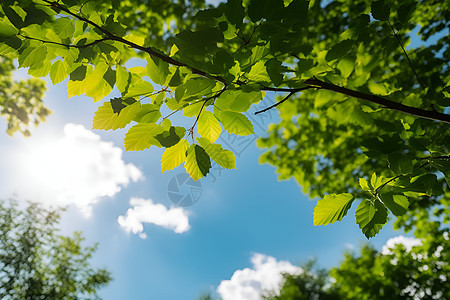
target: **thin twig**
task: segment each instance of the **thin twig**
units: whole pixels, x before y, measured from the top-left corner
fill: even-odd
[[[388,19],[387,21],[395,37],[403,51],[403,52],[405,55],[410,67],[418,81],[423,90],[424,88],[425,90],[425,86],[420,79],[405,49],[399,37],[394,28],[389,21]]]
[[[107,38],[99,39],[101,40],[96,40],[93,42],[83,45],[77,45],[60,43],[52,41],[43,40],[38,38],[31,37],[20,34],[17,35],[20,36],[26,39],[35,40],[43,43],[52,44],[63,46],[69,48],[76,48],[80,49],[90,47],[88,46],[92,46],[104,41],[110,40],[112,39]]]
[[[287,100],[294,94],[297,92],[308,89],[312,88],[314,87],[309,86],[305,87],[296,89],[291,89],[288,95],[280,101],[270,106],[265,108],[265,109],[255,112],[255,115],[265,112],[281,104]]]

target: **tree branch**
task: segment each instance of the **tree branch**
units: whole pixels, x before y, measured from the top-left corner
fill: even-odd
[[[430,111],[408,106],[374,95],[364,93],[342,87],[329,83],[313,78],[315,79],[309,79],[305,81],[306,84],[332,91],[349,96],[381,105],[387,108],[399,111],[410,115],[422,118],[429,119],[437,121],[441,121],[450,124],[450,115],[434,111]]]
[[[315,88],[311,86],[309,86],[305,87],[296,89],[284,90],[285,91],[289,91],[289,94],[284,98],[280,101],[266,108],[259,111],[255,112],[255,115],[265,112],[281,104],[287,100],[294,94],[297,92],[308,89],[313,88]]]

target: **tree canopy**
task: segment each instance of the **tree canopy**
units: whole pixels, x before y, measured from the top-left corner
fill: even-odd
[[[19,59],[19,67],[27,68],[30,75],[41,77],[48,75],[54,84],[69,78],[67,89],[69,96],[84,94],[99,102],[116,89],[122,96],[103,102],[93,118],[93,129],[114,130],[133,124],[123,138],[126,151],[139,151],[154,147],[165,148],[161,161],[163,173],[182,164],[195,181],[207,175],[211,167],[211,159],[224,168],[236,168],[234,154],[216,142],[222,131],[243,136],[254,133],[253,125],[245,113],[268,93],[279,93],[278,102],[258,113],[277,108],[280,112],[281,122],[270,126],[268,136],[259,140],[258,145],[267,150],[260,160],[276,166],[281,179],[295,178],[311,197],[321,197],[314,211],[314,225],[326,225],[342,219],[357,200],[356,221],[367,238],[377,235],[392,213],[405,226],[415,221],[420,211],[439,206],[438,217],[448,215],[448,180],[450,173],[449,134],[450,78],[448,56],[449,3],[435,0],[408,1],[386,0],[327,1],[311,0],[230,0],[215,7],[200,1],[91,0],[3,0],[0,7],[0,54]],[[405,50],[416,30],[423,43],[419,48]],[[176,112],[186,118],[189,126],[171,123]],[[129,66],[131,58],[140,58],[140,66]]]
[[[56,300],[61,299],[98,299],[97,290],[107,284],[111,279],[110,273],[104,269],[95,269],[90,266],[89,261],[97,246],[85,247],[81,245],[84,239],[80,233],[75,233],[72,237],[60,235],[57,228],[57,224],[60,218],[59,211],[45,209],[35,203],[31,203],[24,209],[19,209],[17,202],[0,200],[0,298],[5,300],[40,299]]]

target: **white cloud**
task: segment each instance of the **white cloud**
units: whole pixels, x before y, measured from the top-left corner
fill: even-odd
[[[123,151],[109,142],[102,141],[101,137],[80,125],[66,124],[64,128],[64,137],[58,139],[36,142],[30,142],[20,156],[21,163],[20,170],[16,178],[18,194],[34,201],[39,201],[49,205],[64,206],[74,204],[80,208],[87,217],[91,214],[92,205],[104,196],[112,197],[131,181],[136,181],[143,178],[142,172],[134,165],[130,163],[126,164],[122,157]]]
[[[414,246],[418,246],[422,245],[422,243],[420,239],[413,238],[402,236],[396,236],[398,237],[390,238],[382,248],[382,251],[381,251],[383,255],[388,255],[392,253],[390,249],[391,249],[395,248],[397,244],[403,245],[407,252],[410,252]]]
[[[173,207],[168,208],[162,204],[154,203],[151,199],[131,198],[130,203],[134,207],[128,209],[125,216],[118,216],[118,224],[127,232],[131,232],[138,235],[144,239],[148,236],[143,231],[143,223],[148,223],[163,227],[172,230],[176,233],[184,233],[190,229],[188,214],[189,213],[180,207],[175,208]]]
[[[235,271],[229,280],[223,280],[218,287],[217,290],[223,300],[260,300],[265,291],[278,291],[282,282],[282,273],[298,274],[302,272],[301,268],[293,265],[287,261],[278,261],[273,257],[257,253],[252,256],[251,261],[253,265],[252,268],[246,268]]]

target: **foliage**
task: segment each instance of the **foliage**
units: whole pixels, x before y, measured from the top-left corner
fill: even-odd
[[[355,299],[361,300],[394,299],[448,299],[450,295],[450,283],[448,279],[450,275],[450,253],[449,232],[448,228],[444,230],[437,229],[433,222],[427,222],[435,229],[430,231],[427,237],[422,239],[420,245],[415,246],[409,251],[403,245],[398,244],[386,252],[379,252],[369,245],[364,246],[358,255],[351,252],[346,253],[344,261],[337,267],[329,270],[328,274],[322,270],[318,272],[309,272],[298,275],[284,274],[284,282],[277,297],[274,293],[265,298],[270,300],[293,299],[344,299],[348,300]]]
[[[7,133],[10,135],[19,130],[23,135],[28,136],[30,133],[28,129],[30,124],[38,125],[40,122],[45,121],[45,117],[51,112],[43,105],[42,99],[45,89],[45,85],[43,81],[36,79],[31,79],[18,81],[14,80],[11,72],[14,68],[12,59],[8,56],[0,56],[0,115],[5,116],[7,120]]]
[[[31,204],[24,210],[19,209],[16,201],[0,201],[0,299],[98,299],[97,290],[108,283],[111,279],[110,273],[103,269],[93,269],[88,262],[97,247],[85,247],[81,245],[83,238],[80,233],[75,233],[73,237],[62,236],[58,234],[56,226],[60,217],[59,212],[46,210],[35,204]]]
[[[269,91],[281,94],[278,102],[260,113],[278,106],[282,122],[269,128],[269,136],[259,140],[259,146],[268,149],[260,160],[277,166],[281,179],[294,177],[311,197],[329,195],[319,201],[314,213],[314,224],[324,225],[341,220],[355,201],[360,202],[356,211],[357,223],[368,239],[378,233],[391,214],[396,216],[413,215],[421,209],[444,203],[442,215],[449,212],[444,202],[448,199],[450,116],[444,112],[449,103],[448,35],[443,31],[450,26],[448,12],[450,3],[435,0],[409,1],[385,0],[328,1],[284,0],[230,0],[215,7],[206,7],[202,1],[168,1],[114,0],[81,2],[76,0],[4,0],[0,12],[0,53],[14,56],[34,76],[49,76],[54,84],[68,78],[68,96],[84,94],[98,101],[107,97],[115,87],[122,96],[101,104],[94,118],[93,129],[115,130],[132,124],[124,138],[125,150],[137,151],[155,147],[164,148],[162,172],[183,164],[194,181],[208,175],[212,159],[225,168],[235,168],[235,160],[231,152],[215,143],[222,130],[238,135],[251,135],[255,130],[245,113]],[[408,35],[419,25],[419,37],[425,41],[436,37],[438,42],[407,51]],[[172,123],[171,118],[177,112],[190,119],[192,126],[186,128]],[[141,65],[132,67],[125,63],[135,56],[141,58]],[[349,200],[341,205],[334,205],[332,199]]]
[[[339,299],[339,295],[329,288],[329,279],[327,270],[314,268],[315,261],[310,261],[302,267],[303,272],[295,275],[289,274],[283,274],[283,283],[280,289],[277,293],[273,291],[268,292],[263,298],[267,300],[312,300],[310,299],[319,300],[330,300]]]

